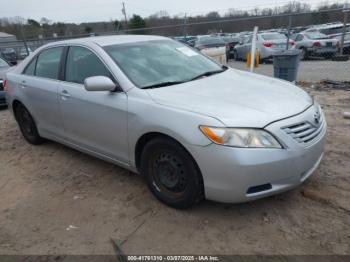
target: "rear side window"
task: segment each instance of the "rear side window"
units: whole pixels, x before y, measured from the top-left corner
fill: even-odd
[[[60,61],[63,50],[63,47],[55,47],[57,48],[52,48],[45,50],[41,52],[37,59],[37,63],[35,73],[36,77],[37,76],[53,79],[58,79],[59,77]]]
[[[83,84],[85,79],[89,77],[96,76],[102,76],[111,77],[110,73],[102,62],[94,53],[87,49],[82,47],[70,47],[69,50],[66,65],[65,80],[69,82],[80,83],[78,84]]]
[[[35,67],[37,58],[34,58],[27,66],[23,73],[26,75],[34,76],[35,71]]]

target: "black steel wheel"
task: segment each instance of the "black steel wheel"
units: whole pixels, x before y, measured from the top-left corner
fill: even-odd
[[[45,141],[44,140],[39,134],[34,120],[28,110],[21,104],[19,104],[15,109],[15,113],[16,119],[18,123],[22,134],[25,139],[30,143],[36,145],[41,144]]]
[[[195,162],[191,156],[183,147],[173,140],[165,138],[158,138],[149,142],[145,147],[142,153],[141,160],[141,172],[145,177],[148,186],[153,194],[162,202],[172,207],[179,208],[187,208],[192,206],[203,198],[203,184],[201,175]]]

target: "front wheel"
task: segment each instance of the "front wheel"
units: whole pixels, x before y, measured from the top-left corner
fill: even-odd
[[[30,143],[36,145],[41,144],[45,141],[44,140],[39,134],[35,123],[34,120],[28,111],[23,105],[19,104],[15,109],[15,113],[16,119],[18,123],[22,134],[25,139]]]
[[[195,162],[191,156],[183,147],[173,140],[165,138],[158,138],[149,142],[145,147],[142,153],[141,160],[141,172],[145,177],[148,186],[152,193],[162,202],[172,207],[182,209],[191,207],[203,198],[203,186],[202,177]]]

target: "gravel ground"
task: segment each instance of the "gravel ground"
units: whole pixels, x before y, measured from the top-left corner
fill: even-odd
[[[54,254],[114,254],[110,239],[114,239],[126,254],[326,254],[350,254],[350,146],[350,120],[343,120],[342,115],[344,110],[350,110],[350,92],[329,90],[318,91],[307,89],[316,95],[324,107],[329,127],[325,158],[317,172],[301,188],[276,196],[249,203],[230,205],[205,201],[192,209],[181,211],[169,208],[159,203],[149,192],[142,178],[116,166],[112,165],[53,142],[38,146],[29,145],[22,138],[16,124],[8,110],[0,110],[0,254],[23,254],[27,255]]]
[[[341,81],[350,81],[350,60],[341,62],[326,60],[315,60],[311,61],[301,61],[298,72],[298,81],[317,82],[325,79],[329,79]],[[273,67],[272,63],[258,65],[260,66],[254,69],[254,72],[265,75],[269,76],[273,76]],[[242,70],[249,70],[246,66],[245,62],[231,60],[228,64],[231,67]]]

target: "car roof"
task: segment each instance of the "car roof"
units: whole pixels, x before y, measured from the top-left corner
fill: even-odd
[[[48,44],[47,46],[61,44],[81,44],[92,43],[96,44],[100,46],[105,46],[123,44],[139,42],[157,40],[165,40],[170,38],[160,36],[144,35],[114,35],[112,36],[99,36],[80,38],[72,39],[68,40],[64,40]]]
[[[309,28],[304,31],[310,30],[317,29],[315,30],[324,29],[330,29],[334,28],[343,27],[343,23],[334,23],[330,24],[316,25],[309,27],[311,28]],[[347,26],[349,26],[350,25],[348,22]]]

